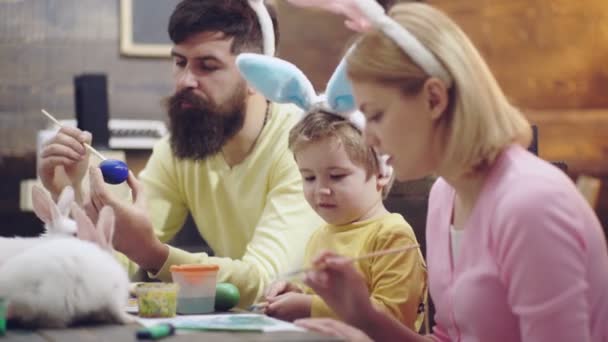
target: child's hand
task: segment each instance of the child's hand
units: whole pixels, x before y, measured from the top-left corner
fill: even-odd
[[[290,282],[284,281],[275,281],[269,286],[265,292],[265,298],[268,300],[289,292],[301,293],[303,292],[301,288],[295,284]]]
[[[297,319],[310,317],[312,299],[312,295],[293,292],[288,292],[270,299],[269,298],[269,303],[264,312],[269,316],[288,321],[293,321]]]

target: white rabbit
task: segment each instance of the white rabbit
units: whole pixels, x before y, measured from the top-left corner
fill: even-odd
[[[75,195],[72,187],[68,186],[63,189],[56,204],[47,192],[40,187],[35,185],[32,189],[32,194],[33,208],[35,213],[44,223],[44,233],[39,237],[16,237],[10,238],[0,237],[0,265],[12,257],[39,243],[44,239],[65,236],[75,236],[77,229],[76,222],[69,217],[70,210],[74,202]]]
[[[60,237],[44,240],[35,246],[11,258],[0,267],[0,296],[9,299],[9,319],[14,319],[27,326],[54,328],[62,328],[78,322],[126,323],[133,321],[124,310],[128,297],[129,280],[126,272],[112,255],[112,238],[114,230],[114,211],[109,207],[105,207],[100,211],[96,229],[84,212],[74,204],[71,210],[78,227],[77,234],[79,239],[72,237]]]

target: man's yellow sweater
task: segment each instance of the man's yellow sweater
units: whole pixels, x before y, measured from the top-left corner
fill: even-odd
[[[320,218],[308,205],[303,195],[301,177],[292,154],[288,148],[288,132],[297,121],[302,112],[294,106],[271,104],[271,114],[252,151],[241,163],[231,168],[226,163],[221,153],[201,161],[177,159],[172,153],[168,138],[164,138],[155,146],[152,156],[140,176],[145,188],[149,212],[158,237],[164,242],[169,241],[182,227],[189,211],[201,235],[215,252],[215,258],[203,253],[191,253],[172,247],[168,258],[158,273],[152,276],[165,281],[171,281],[170,266],[176,264],[216,264],[220,266],[218,281],[234,283],[239,289],[241,294],[240,307],[247,306],[254,302],[276,275],[287,271],[301,264],[306,243],[310,235],[322,222]]]

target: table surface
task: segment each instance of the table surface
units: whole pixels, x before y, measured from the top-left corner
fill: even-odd
[[[136,324],[131,324],[127,325],[119,325],[85,326],[66,329],[22,330],[8,330],[6,335],[0,338],[1,342],[47,342],[52,341],[71,342],[106,341],[110,342],[133,341],[138,341],[135,336],[135,331],[141,327]],[[342,341],[339,339],[310,332],[283,332],[261,333],[237,332],[191,332],[193,333],[181,334],[163,338],[161,341],[247,341],[283,341],[287,342],[292,341],[310,342],[325,341]]]

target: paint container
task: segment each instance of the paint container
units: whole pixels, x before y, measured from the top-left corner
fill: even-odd
[[[169,283],[142,283],[137,285],[135,292],[137,297],[138,307],[138,313],[140,317],[150,318],[171,317],[176,316],[177,298],[179,290],[177,284]]]
[[[193,264],[191,265],[173,265],[170,269],[174,283],[178,284],[180,288],[178,297],[177,312],[180,314],[202,314],[214,312],[217,277],[219,266],[215,265],[203,265]]]

